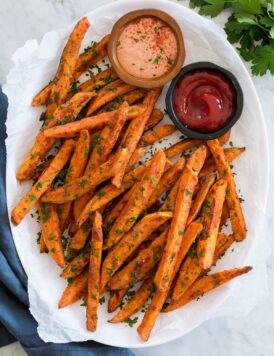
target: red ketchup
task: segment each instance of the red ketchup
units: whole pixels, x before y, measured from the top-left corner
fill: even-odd
[[[235,90],[231,82],[222,75],[217,72],[207,71],[194,71],[196,72],[184,76],[175,89],[174,96],[174,108],[177,115],[181,122],[189,128],[196,131],[211,133],[221,129],[230,119],[234,111],[235,106],[236,94]]]

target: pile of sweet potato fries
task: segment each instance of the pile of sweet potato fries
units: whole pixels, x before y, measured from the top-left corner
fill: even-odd
[[[251,270],[251,267],[237,268],[208,275],[209,270],[235,241],[242,241],[246,236],[245,221],[237,194],[230,163],[243,152],[244,148],[221,148],[229,140],[229,132],[218,139],[206,142],[192,139],[184,139],[167,149],[156,151],[149,161],[138,162],[149,146],[176,131],[173,125],[158,125],[165,115],[159,110],[154,108],[162,88],[146,90],[129,85],[120,80],[112,68],[108,68],[80,84],[78,78],[107,55],[108,35],[79,55],[81,43],[89,27],[88,18],[82,18],[75,26],[62,53],[60,63],[54,78],[33,100],[32,106],[46,105],[46,111],[42,114],[43,125],[30,152],[17,172],[18,181],[34,180],[33,186],[12,211],[12,221],[18,225],[34,205],[38,206],[41,227],[40,252],[48,252],[51,257],[63,270],[61,277],[68,279],[68,284],[59,302],[60,309],[82,299],[86,302],[87,329],[95,332],[97,324],[99,298],[106,290],[110,292],[108,311],[113,312],[119,307],[128,290],[140,282],[134,295],[109,322],[116,323],[127,320],[150,300],[142,321],[137,330],[143,341],[147,340],[159,314],[174,310],[236,277]],[[223,226],[230,217],[232,233],[228,236],[220,232]],[[70,238],[67,248],[63,249],[61,236],[66,229],[69,233]],[[57,178],[65,172],[65,178],[61,185]],[[48,154],[59,145],[53,156]],[[169,159],[179,156],[178,161]]]

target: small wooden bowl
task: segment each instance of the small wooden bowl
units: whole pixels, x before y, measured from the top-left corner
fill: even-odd
[[[162,86],[174,78],[178,73],[182,67],[185,59],[185,49],[183,37],[180,27],[173,17],[172,17],[165,12],[155,9],[143,9],[130,12],[119,19],[113,27],[108,44],[108,55],[111,63],[120,78],[125,82],[132,85],[144,88],[153,88]],[[178,52],[173,64],[168,72],[159,77],[146,79],[147,78],[139,78],[128,73],[120,64],[117,57],[117,43],[121,33],[126,26],[132,21],[141,17],[156,17],[168,25],[171,29],[173,31],[177,41]]]

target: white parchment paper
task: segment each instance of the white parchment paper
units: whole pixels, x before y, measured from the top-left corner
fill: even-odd
[[[157,345],[166,342],[183,335],[210,318],[226,315],[242,315],[247,313],[263,298],[267,295],[266,259],[268,255],[268,247],[264,232],[264,221],[269,173],[269,162],[267,140],[263,116],[253,84],[240,58],[226,40],[223,31],[210,21],[175,3],[155,0],[140,0],[138,1],[121,1],[110,4],[87,14],[91,24],[91,28],[86,36],[83,47],[109,33],[114,23],[120,16],[129,11],[142,8],[159,8],[173,15],[180,25],[184,34],[187,54],[186,64],[198,61],[211,61],[232,71],[238,78],[243,88],[245,103],[242,118],[233,129],[231,139],[236,146],[245,146],[248,150],[234,163],[234,169],[237,173],[235,178],[240,194],[245,200],[243,206],[248,228],[248,236],[246,241],[234,245],[218,263],[214,270],[220,270],[247,265],[255,267],[252,272],[221,287],[177,311],[160,316],[148,342],[141,342],[136,331],[125,324],[112,325],[107,322],[110,318],[105,305],[100,306],[98,330],[94,333],[87,332],[85,328],[85,309],[77,303],[60,311],[56,305],[66,285],[66,281],[58,277],[61,271],[47,254],[40,254],[36,239],[36,235],[39,229],[36,219],[32,219],[30,215],[17,227],[11,226],[14,239],[18,253],[28,277],[28,288],[31,312],[38,322],[38,331],[41,338],[49,342],[58,342],[83,341],[91,339],[110,345],[128,347],[141,347]],[[20,198],[31,186],[27,183],[21,185],[16,181],[15,173],[29,150],[40,127],[39,116],[43,109],[30,107],[32,98],[54,75],[62,49],[73,26],[67,29],[46,33],[40,44],[35,40],[30,40],[21,48],[17,50],[13,57],[14,66],[8,75],[4,90],[9,100],[7,127],[8,138],[6,139],[7,155],[7,199],[9,212],[16,205]],[[164,109],[165,88],[157,105],[160,109]],[[179,136],[176,132],[163,146],[175,143]],[[140,312],[139,322],[142,316]]]

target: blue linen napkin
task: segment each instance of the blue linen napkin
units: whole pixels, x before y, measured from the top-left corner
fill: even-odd
[[[17,254],[11,233],[7,213],[5,187],[6,155],[5,142],[6,134],[5,123],[6,119],[8,102],[0,87],[0,347],[11,343],[18,340],[21,344],[29,356],[37,355],[42,356],[54,355],[59,356],[63,355],[70,356],[84,355],[117,356],[133,356],[132,352],[126,349],[106,346],[92,341],[84,342],[62,344],[46,343],[40,339],[37,333],[37,322],[32,316],[29,311],[29,304],[27,290],[27,277],[24,271]]]

